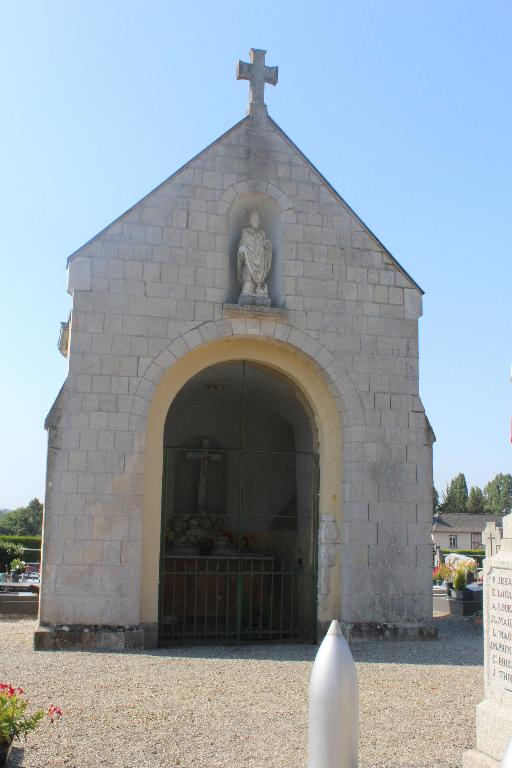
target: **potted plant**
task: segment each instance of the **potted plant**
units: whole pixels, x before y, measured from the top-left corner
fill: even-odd
[[[19,558],[15,558],[10,562],[11,577],[12,581],[19,581],[20,576],[25,572],[26,566],[25,562]]]
[[[476,579],[476,572],[478,568],[478,562],[472,558],[468,558],[463,564],[466,574],[466,579],[467,585],[474,583]]]
[[[433,570],[433,579],[444,581],[448,595],[453,587],[453,568],[446,563],[441,563]]]
[[[467,581],[466,570],[464,567],[460,567],[455,571],[455,576],[453,582],[453,586],[452,595],[457,599],[462,600],[466,599],[466,587]]]
[[[434,567],[432,574],[433,582],[434,585],[441,585],[443,581],[443,577],[442,572],[443,568],[443,564],[438,564],[438,565]]]
[[[0,540],[0,570],[8,571],[10,562],[14,559],[23,557],[24,548],[20,545],[14,542],[6,540]]]
[[[27,712],[29,701],[25,696],[22,688],[14,687],[7,683],[0,683],[0,768],[5,768],[14,739],[26,738],[29,733],[36,728],[47,714],[52,724],[62,716],[62,711],[60,707],[51,705],[48,710],[38,709],[31,714]]]

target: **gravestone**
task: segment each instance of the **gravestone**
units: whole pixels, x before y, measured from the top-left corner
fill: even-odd
[[[484,535],[486,554],[484,567],[484,700],[476,707],[477,749],[466,752],[463,757],[463,768],[498,768],[508,743],[512,738],[512,513],[503,518],[503,535],[495,523],[487,523]]]

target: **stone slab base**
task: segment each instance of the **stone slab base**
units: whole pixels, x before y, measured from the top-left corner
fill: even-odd
[[[487,759],[492,762],[484,764],[496,766],[500,764],[508,744],[512,738],[512,712],[510,708],[502,706],[499,701],[485,699],[476,706],[476,746],[480,761]],[[473,764],[476,766],[485,765],[481,762]],[[473,763],[468,762],[467,767],[471,768]]]
[[[287,319],[287,310],[282,307],[278,307],[255,305],[233,304],[223,303],[223,316],[227,318],[238,318],[243,317],[247,318],[268,319],[283,322]]]
[[[153,649],[158,648],[159,644],[158,639],[159,639],[158,624],[157,622],[153,623],[145,623],[140,625],[144,633],[144,649]]]
[[[238,304],[242,305],[270,307],[271,303],[271,299],[267,296],[251,295],[247,295],[241,294],[238,299]]]
[[[9,616],[30,616],[37,617],[39,605],[39,595],[34,595],[20,596],[3,592],[0,596],[0,616],[4,617]]]
[[[430,640],[437,639],[438,634],[437,629],[432,624],[426,623],[416,623],[398,624],[371,622],[360,622],[352,623],[340,621],[343,634],[349,643],[360,642],[372,640]],[[327,622],[325,628],[321,627],[322,632],[318,635],[322,638],[328,628],[329,622]]]
[[[461,616],[470,616],[482,611],[483,605],[482,601],[459,600],[454,598],[448,598],[448,602],[450,615]]]
[[[64,650],[68,649],[83,650],[97,649],[102,650],[133,650],[145,648],[145,632],[142,626],[126,627],[92,626],[73,625],[54,627],[39,625],[34,634],[34,650]]]
[[[478,750],[469,750],[464,753],[462,757],[462,768],[500,768],[500,762]]]

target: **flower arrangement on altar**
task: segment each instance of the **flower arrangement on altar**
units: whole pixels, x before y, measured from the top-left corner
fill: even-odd
[[[38,709],[31,713],[27,712],[29,702],[23,689],[19,687],[15,687],[8,683],[0,683],[0,768],[6,764],[13,741],[22,737],[26,739],[29,733],[36,729],[42,720],[47,716],[52,724],[62,717],[62,708],[52,705],[47,709]]]
[[[245,533],[239,539],[231,530],[223,530],[222,533],[225,538],[229,544],[235,548],[245,551],[249,550],[253,543],[254,539],[253,535],[249,532]]]

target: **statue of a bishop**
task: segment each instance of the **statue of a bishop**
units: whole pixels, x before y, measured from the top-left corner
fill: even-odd
[[[256,210],[252,210],[249,215],[249,226],[243,229],[237,255],[237,267],[238,279],[242,289],[241,296],[268,297],[268,287],[266,281],[271,268],[272,260],[272,243],[267,237],[265,231],[261,229],[259,215]]]

